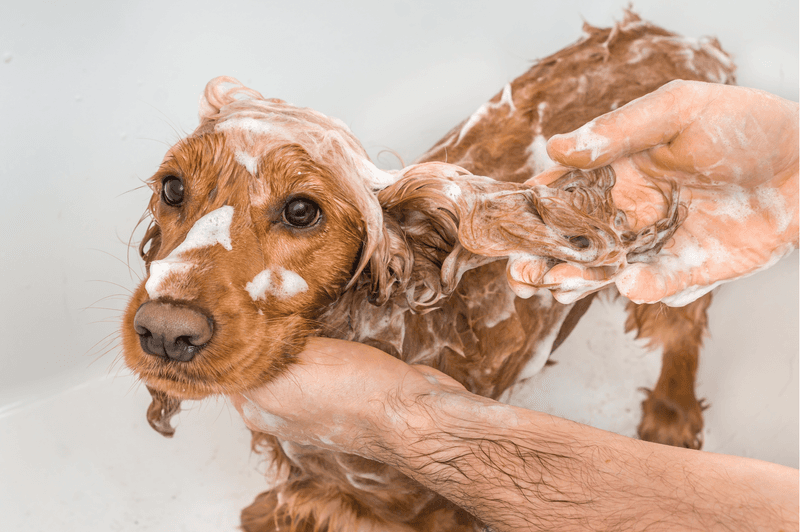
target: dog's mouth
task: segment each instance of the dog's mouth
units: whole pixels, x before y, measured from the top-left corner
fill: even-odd
[[[174,435],[175,429],[171,424],[171,419],[180,412],[181,400],[200,400],[211,395],[224,395],[243,392],[271,380],[281,370],[275,369],[263,370],[257,374],[256,382],[249,386],[243,386],[243,381],[234,387],[223,385],[203,379],[199,379],[185,375],[180,368],[170,367],[175,363],[163,362],[161,368],[138,369],[136,373],[145,384],[147,389],[151,395],[152,399],[147,411],[147,420],[151,427],[163,436],[170,438]],[[288,360],[292,357],[287,354],[283,358]]]
[[[138,370],[137,374],[142,381],[146,384],[148,388],[152,388],[177,400],[199,400],[212,395],[226,393],[212,383],[201,381],[184,375],[160,371],[156,372]]]
[[[283,372],[295,359],[294,350],[276,349],[277,342],[270,347],[257,344],[247,345],[239,349],[226,349],[220,353],[221,347],[210,342],[197,357],[185,362],[148,354],[138,345],[132,346],[132,352],[125,353],[131,368],[141,381],[151,388],[178,400],[199,400],[212,395],[228,395],[241,393],[267,383]]]
[[[264,384],[281,374],[292,364],[312,329],[308,320],[295,315],[277,318],[254,312],[225,312],[225,308],[243,305],[224,305],[219,302],[199,301],[174,300],[169,298],[148,299],[143,289],[130,302],[122,323],[123,351],[126,364],[151,393],[152,401],[147,413],[147,419],[153,429],[168,438],[175,432],[170,421],[180,410],[182,400],[200,400],[213,395],[232,395],[242,393]]]

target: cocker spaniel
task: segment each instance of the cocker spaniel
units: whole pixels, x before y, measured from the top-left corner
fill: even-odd
[[[679,188],[664,192],[669,208],[663,220],[638,232],[631,231],[610,195],[615,175],[609,167],[590,172],[570,172],[548,187],[521,184],[549,166],[544,144],[552,134],[567,132],[676,78],[732,84],[734,65],[715,40],[688,40],[627,14],[622,22],[607,30],[587,25],[581,41],[540,61],[446,135],[415,164],[394,172],[378,170],[344,122],[264,96],[229,77],[210,81],[200,102],[200,126],[171,148],[149,184],[153,191],[149,206],[152,221],[139,248],[148,272],[128,304],[122,327],[125,361],[154,395],[147,419],[165,436],[173,433],[168,419],[179,409],[179,400],[242,392],[267,382],[290,367],[309,336],[327,336],[367,343],[411,363],[425,363],[447,373],[475,393],[495,399],[513,383],[526,364],[541,368],[588,307],[592,296],[571,304],[558,304],[547,291],[514,293],[506,279],[532,277],[526,257],[616,267],[656,253],[681,221]],[[283,472],[282,480],[242,512],[246,531],[462,531],[482,529],[470,514],[386,465],[254,434],[253,448],[270,453]],[[627,326],[664,351],[661,378],[643,403],[640,437],[667,444],[699,448],[703,408],[694,395],[694,380],[710,295],[683,308],[630,304]]]

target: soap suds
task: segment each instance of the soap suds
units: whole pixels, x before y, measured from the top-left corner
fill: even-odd
[[[489,114],[489,111],[499,109],[500,107],[507,106],[509,115],[517,111],[513,101],[510,84],[506,84],[502,92],[500,102],[488,102],[482,105],[473,113],[462,127],[455,142],[456,146],[470,130],[478,123]]]
[[[560,283],[557,289],[553,294],[554,298],[561,304],[571,304],[591,293],[599,290],[604,287],[614,283],[614,279],[612,278],[598,280],[588,279],[576,276],[565,280]],[[585,268],[575,265],[578,269],[585,270]],[[544,280],[547,284],[547,275]]]
[[[185,274],[194,266],[194,262],[181,260],[181,255],[190,250],[220,244],[228,251],[232,250],[230,231],[234,210],[233,206],[224,206],[207,214],[195,222],[182,243],[177,247],[166,258],[150,263],[150,276],[144,286],[151,299],[157,299],[163,295],[161,285],[170,274]]]
[[[198,220],[189,231],[184,241],[178,247],[174,249],[170,256],[177,255],[189,250],[204,247],[212,246],[218,243],[223,246],[226,250],[231,251],[232,247],[230,232],[230,227],[235,209],[231,206],[224,206],[207,214]]]
[[[444,188],[444,193],[450,200],[456,201],[462,194],[462,190],[457,184],[453,183],[448,183]]]
[[[285,420],[262,409],[246,395],[243,395],[247,402],[242,404],[243,413],[245,418],[254,422],[261,428],[267,431],[270,429],[278,429],[283,427],[287,424]]]
[[[261,299],[266,299],[265,295],[271,288],[272,271],[268,269],[265,269],[256,275],[251,282],[246,283],[245,289],[254,301]]]
[[[497,106],[500,106],[504,104],[509,107],[509,112],[512,113],[516,112],[516,108],[513,102],[511,84],[507,83],[504,87],[502,93],[500,101]]]
[[[278,297],[287,298],[293,297],[298,294],[308,290],[308,284],[301,276],[294,272],[282,269],[281,268],[282,283],[280,291],[277,293]]]
[[[528,166],[531,170],[531,175],[536,175],[550,168],[556,164],[548,156],[546,148],[547,141],[542,134],[537,134],[534,138],[529,148]]]
[[[151,299],[157,299],[162,296],[161,285],[166,277],[171,274],[186,274],[194,265],[193,263],[181,261],[174,257],[170,256],[165,259],[151,263],[150,268],[150,274],[145,286],[146,291]]]
[[[308,290],[308,284],[301,276],[294,272],[286,270],[278,267],[276,276],[271,269],[266,269],[257,274],[252,281],[246,284],[245,289],[254,301],[262,300],[266,300],[267,294],[272,295],[281,299],[288,299]]]
[[[599,156],[600,152],[606,148],[610,143],[610,139],[606,137],[596,134],[592,128],[596,125],[594,120],[578,129],[575,135],[575,147],[571,153],[590,150],[591,154],[591,159],[594,160]]]
[[[256,175],[258,168],[260,157],[251,155],[241,150],[237,150],[235,156],[235,161],[239,164],[245,167],[252,176]]]
[[[769,212],[776,222],[775,232],[779,234],[785,232],[792,220],[792,213],[790,209],[787,209],[787,204],[786,199],[777,189],[765,187],[761,187],[756,190],[757,198],[760,204]]]
[[[280,134],[283,128],[276,127],[268,121],[250,117],[236,117],[217,124],[214,128],[216,132],[232,132],[230,131],[244,132],[257,135],[273,135]]]
[[[767,269],[771,267],[784,257],[795,249],[792,244],[788,244],[779,248],[774,251],[767,262],[755,269],[744,274],[728,279],[721,280],[705,286],[690,286],[679,292],[670,296],[663,298],[661,302],[672,307],[683,307],[693,302],[722,284],[732,281],[745,278]]]

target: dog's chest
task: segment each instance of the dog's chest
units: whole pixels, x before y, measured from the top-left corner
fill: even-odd
[[[480,267],[465,274],[457,290],[437,308],[423,314],[412,312],[401,294],[378,308],[355,294],[334,312],[330,312],[322,319],[330,326],[328,335],[359,342],[376,347],[410,364],[425,364],[436,368],[455,378],[474,393],[490,397],[497,397],[516,380],[517,375],[530,362],[534,367],[530,371],[541,369],[550,353],[555,339],[571,306],[556,303],[548,293],[525,300],[517,298],[509,288],[505,276],[504,263],[500,261]]]

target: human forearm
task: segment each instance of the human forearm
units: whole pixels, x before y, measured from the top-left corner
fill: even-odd
[[[406,410],[389,429],[374,458],[390,464],[479,517],[495,530],[750,530],[797,530],[798,471],[750,459],[692,451],[642,442],[547,415],[505,405],[465,393],[433,393],[397,403]]]
[[[294,369],[266,386],[231,398],[251,428],[292,441],[385,462],[456,503],[498,531],[535,530],[798,530],[798,470],[753,460],[664,446],[636,440],[533,411],[513,407],[468,393],[454,380],[427,366],[410,366],[370,346],[328,339],[312,339]]]

